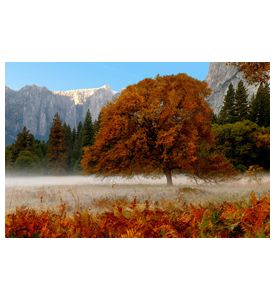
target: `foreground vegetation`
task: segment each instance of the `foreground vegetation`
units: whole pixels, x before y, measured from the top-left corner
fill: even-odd
[[[12,213],[6,215],[6,237],[90,237],[94,238],[99,237],[140,237],[154,238],[165,237],[221,237],[225,238],[232,237],[270,237],[270,199],[269,194],[257,198],[252,192],[249,199],[233,203],[225,202],[218,204],[210,203],[206,205],[199,205],[189,204],[184,201],[149,201],[141,202],[134,199],[131,203],[125,199],[115,200],[97,200],[98,211],[79,210],[69,214],[65,203],[61,203],[58,210],[46,210],[42,211],[26,208],[21,208]]]

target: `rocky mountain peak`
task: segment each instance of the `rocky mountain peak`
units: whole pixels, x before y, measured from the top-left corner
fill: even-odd
[[[97,88],[80,89],[65,91],[51,91],[44,87],[40,87],[36,85],[26,85],[18,91],[12,90],[6,86],[5,95],[6,143],[12,143],[18,133],[25,125],[35,137],[40,139],[47,140],[52,122],[53,117],[55,113],[59,113],[61,119],[74,129],[80,121],[83,122],[88,109],[90,110],[93,120],[96,120],[102,107],[115,98],[117,94],[107,85]]]
[[[43,91],[41,90],[49,91],[46,87],[42,86],[38,86],[38,85],[33,84],[31,85],[26,85],[19,90],[20,91]]]

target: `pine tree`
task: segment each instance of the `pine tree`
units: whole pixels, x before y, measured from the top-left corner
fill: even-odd
[[[75,137],[73,145],[72,156],[72,166],[75,171],[77,171],[81,170],[80,163],[81,158],[82,154],[82,147],[81,149],[82,143],[82,128],[83,130],[82,122],[79,122],[77,129],[77,131],[75,131]]]
[[[24,126],[21,132],[18,133],[13,149],[11,158],[14,163],[18,156],[21,151],[28,151],[32,152],[34,150],[34,146],[35,142],[34,137],[26,127]]]
[[[231,123],[235,122],[236,118],[235,105],[235,91],[233,86],[231,82],[230,84],[224,99],[223,105],[218,118],[219,122],[223,124],[227,123]]]
[[[76,130],[77,129],[73,128],[71,137],[72,143],[72,149],[74,144],[75,143],[76,135]]]
[[[262,103],[263,103],[262,108],[263,106],[262,114],[262,118],[260,126],[269,127],[270,127],[270,86],[267,82],[264,87]]]
[[[50,133],[48,145],[48,166],[51,171],[55,174],[61,174],[65,172],[66,166],[66,160],[67,156],[62,129],[62,124],[59,116],[57,112],[54,117],[52,126],[50,130]]]
[[[270,125],[270,89],[269,84],[265,84],[265,85],[261,84],[258,89],[255,97],[251,99],[250,119],[257,124],[261,126],[269,127]]]
[[[76,135],[80,142],[81,140],[82,142],[82,137],[83,125],[81,121],[80,121],[77,128],[77,133],[76,131],[77,135]]]
[[[90,146],[93,144],[94,140],[94,131],[91,114],[89,109],[88,108],[83,126],[82,137],[82,147]]]
[[[72,150],[73,146],[72,141],[72,134],[70,126],[65,123],[64,123],[62,127],[63,136],[64,138],[64,142],[67,152],[67,156],[66,160],[67,164],[67,170],[70,171],[71,171],[72,163]]]
[[[94,141],[96,137],[96,136],[99,131],[100,126],[101,114],[102,116],[101,111],[98,116],[97,120],[95,120],[93,124],[94,132]]]
[[[254,108],[256,107],[252,107],[255,105],[255,94],[253,93],[250,99],[249,104],[249,113],[248,118],[251,122],[252,120],[253,122],[254,116],[253,117],[254,111],[258,111]]]
[[[250,115],[251,121],[252,121],[257,124],[259,123],[261,106],[260,104],[262,95],[263,85],[261,84],[258,89],[256,95],[251,100],[250,111]]]
[[[243,81],[238,82],[238,86],[235,95],[236,113],[236,121],[241,121],[247,119],[248,119],[249,114],[248,95],[243,83]]]
[[[39,164],[40,170],[42,173],[46,173],[47,169],[47,160],[48,144],[44,141],[39,140],[35,140],[34,154],[39,158]]]

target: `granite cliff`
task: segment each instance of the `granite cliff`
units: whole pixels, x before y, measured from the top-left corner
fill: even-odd
[[[85,117],[87,110],[90,109],[93,120],[96,120],[101,109],[104,105],[113,100],[117,93],[112,90],[109,86],[104,86],[99,88],[74,90],[70,91],[51,91],[44,87],[34,85],[22,87],[18,92],[6,87],[5,92],[5,134],[6,144],[12,143],[16,136],[23,126],[26,126],[35,137],[39,139],[47,140],[53,117],[57,111],[60,115],[61,119],[72,127],[76,127],[79,121],[83,121]]]

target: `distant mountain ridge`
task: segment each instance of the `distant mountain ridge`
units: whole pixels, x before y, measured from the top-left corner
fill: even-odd
[[[10,144],[15,140],[16,136],[23,126],[26,126],[35,137],[47,141],[54,114],[58,112],[62,120],[71,126],[71,128],[76,127],[79,122],[84,120],[87,110],[90,109],[93,120],[97,120],[101,108],[116,97],[118,93],[112,90],[110,86],[105,85],[99,88],[83,89],[64,91],[51,91],[45,87],[41,87],[36,85],[27,85],[17,91],[12,90],[7,86],[5,90],[5,136],[6,144]]]

